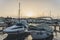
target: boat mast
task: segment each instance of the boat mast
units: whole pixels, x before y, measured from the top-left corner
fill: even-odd
[[[51,16],[51,9],[50,11],[50,18]]]
[[[18,19],[20,23],[20,0],[18,0],[19,9],[18,10]]]
[[[19,4],[19,15],[18,13],[19,19],[19,23],[20,21],[20,1]]]

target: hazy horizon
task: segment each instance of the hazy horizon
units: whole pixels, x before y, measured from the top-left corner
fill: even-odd
[[[58,18],[56,17],[60,18],[60,0],[20,0],[20,11],[21,15],[19,16],[24,17],[37,17],[46,16],[50,16],[50,10],[51,12],[51,16],[54,17]],[[18,1],[16,0],[0,0],[0,16],[6,17],[9,16],[14,17],[18,17],[18,8],[19,10]]]

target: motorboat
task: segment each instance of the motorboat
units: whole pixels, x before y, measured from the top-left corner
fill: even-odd
[[[44,23],[41,24],[34,27],[31,27],[30,30],[34,31],[31,33],[32,39],[33,40],[52,40],[53,38],[53,29],[51,27],[50,28],[48,24]]]
[[[10,27],[8,27],[2,31],[5,33],[11,34],[12,32],[12,34],[17,33],[25,33],[23,32],[28,31],[28,23],[26,21],[22,20],[21,21],[16,23],[16,24]]]

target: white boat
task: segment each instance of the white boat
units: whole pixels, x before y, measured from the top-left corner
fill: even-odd
[[[35,27],[31,28],[31,30],[35,30],[32,34],[31,32],[32,39],[35,40],[35,39],[38,40],[52,40],[53,38],[53,30],[50,26],[49,28],[49,25],[43,23],[43,24],[38,25]]]
[[[7,24],[4,22],[4,18],[0,18],[0,27],[3,27]]]
[[[7,28],[2,31],[9,34],[20,33],[25,33],[23,32],[28,31],[28,25],[26,21],[23,20],[10,27],[7,27]]]

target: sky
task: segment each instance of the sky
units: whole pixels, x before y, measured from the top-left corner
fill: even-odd
[[[20,16],[23,17],[38,17],[45,16],[49,16],[57,18],[59,18],[60,14],[60,0],[20,0]],[[18,4],[18,0],[0,0],[0,16],[6,17],[9,16],[14,17],[18,17],[18,11],[19,7]],[[50,13],[51,13],[51,14],[50,15]]]

